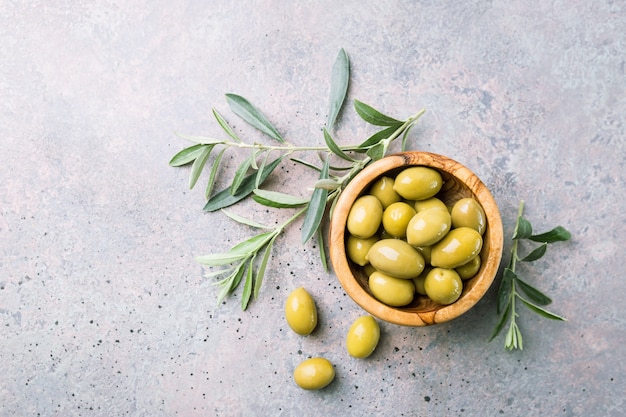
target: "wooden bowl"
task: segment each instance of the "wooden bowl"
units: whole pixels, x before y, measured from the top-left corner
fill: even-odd
[[[426,326],[449,321],[465,313],[481,299],[490,287],[497,273],[501,261],[503,245],[503,233],[501,217],[493,196],[479,178],[463,165],[444,156],[425,152],[405,152],[386,157],[371,164],[361,171],[348,185],[339,197],[331,218],[329,239],[330,255],[335,272],[342,286],[349,296],[360,306],[375,317],[394,324],[410,326]],[[480,255],[482,263],[480,270],[473,278],[465,281],[461,297],[451,305],[438,305],[425,296],[417,294],[412,303],[403,307],[391,307],[377,300],[371,293],[368,286],[368,277],[363,268],[348,259],[345,244],[347,238],[346,225],[348,214],[355,200],[367,192],[370,185],[383,175],[394,177],[402,170],[411,166],[424,166],[436,169],[441,173],[444,183],[437,197],[449,206],[463,197],[473,197],[480,203],[484,210],[487,220],[487,227],[483,237],[483,247]]]

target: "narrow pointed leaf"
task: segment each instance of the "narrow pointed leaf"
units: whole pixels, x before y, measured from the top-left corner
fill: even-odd
[[[218,123],[227,134],[237,142],[241,142],[241,140],[236,134],[232,128],[216,109],[212,109],[213,114],[216,119]]]
[[[230,273],[235,270],[234,266],[233,268],[227,268],[209,271],[207,271],[202,275],[206,278],[214,278],[218,276]]]
[[[509,300],[512,287],[512,280],[516,278],[515,273],[511,269],[507,268],[504,271],[502,279],[499,287],[497,299],[497,313],[500,314],[509,303]]]
[[[253,285],[254,276],[253,272],[253,268],[254,256],[250,261],[248,266],[247,271],[246,277],[242,294],[241,305],[242,310],[246,310],[251,297]]]
[[[263,114],[245,98],[235,94],[226,94],[227,101],[232,111],[252,126],[274,139],[282,143],[285,142],[281,135]]]
[[[312,195],[308,208],[306,212],[302,228],[302,243],[305,244],[316,232],[322,220],[325,211],[326,201],[328,194],[328,190],[320,188],[315,188]],[[329,163],[327,159],[320,174],[320,179],[328,179]]]
[[[332,129],[339,113],[343,105],[347,92],[349,81],[349,59],[343,47],[339,52],[335,61],[332,70],[330,95],[329,112],[326,126],[328,130]]]
[[[382,126],[392,126],[398,124],[403,124],[398,120],[393,118],[382,113],[370,106],[360,101],[355,99],[354,102],[354,106],[356,111],[361,118],[367,122],[373,125]]]
[[[238,191],[234,196],[230,192],[230,186],[214,195],[207,203],[203,210],[211,212],[227,207],[240,201],[248,196],[257,187],[256,180],[257,173],[253,173],[243,179]],[[282,160],[282,156],[281,156],[264,167],[260,175],[259,185],[261,185],[279,164]]]
[[[247,262],[241,262],[241,263],[230,285],[230,288],[229,293],[230,293],[235,290],[241,281],[245,272],[246,272]]]
[[[545,255],[547,248],[547,243],[543,243],[532,251],[525,257],[521,259],[521,261],[526,262],[531,262],[539,259]]]
[[[392,134],[402,126],[401,122],[388,127],[379,131],[371,136],[358,146],[361,149],[366,149],[378,144],[381,140],[389,138]]]
[[[255,188],[259,188],[261,183],[263,174],[269,158],[270,153],[269,151],[265,153],[265,157],[261,159],[261,163],[257,169],[257,171],[255,181]]]
[[[512,322],[511,322],[505,338],[505,346],[508,350],[512,350],[515,346],[516,345],[514,340],[515,336],[515,331],[514,326],[516,325]]]
[[[203,145],[212,145],[223,144],[225,140],[199,136],[182,134],[177,132],[174,132],[175,135],[183,139],[184,139]]]
[[[491,335],[488,341],[492,341],[495,337],[497,337],[506,323],[509,317],[510,309],[510,305],[507,305],[507,307],[504,311],[499,321]]]
[[[407,147],[408,137],[410,131],[414,124],[409,124],[411,125],[407,126],[403,134],[402,140],[401,147],[402,152],[405,152]]]
[[[270,227],[264,225],[244,217],[237,214],[224,209],[222,209],[222,211],[226,216],[239,223],[242,224],[255,228],[264,229],[269,229]]]
[[[265,232],[252,237],[237,244],[230,249],[228,253],[235,255],[249,255],[257,251],[267,243],[275,234],[272,230],[271,232]]]
[[[208,266],[220,266],[227,265],[240,260],[244,258],[246,254],[236,253],[228,253],[224,254],[211,254],[199,256],[195,258],[198,263]]]
[[[543,306],[548,305],[552,302],[551,298],[546,295],[542,292],[524,281],[518,278],[517,283],[526,296],[533,302]]]
[[[264,254],[259,266],[254,284],[253,293],[254,298],[257,299],[265,274],[266,270],[273,246],[274,242],[278,235],[275,235],[269,242],[265,248]]]
[[[214,146],[215,145],[204,145],[201,153],[195,160],[192,166],[190,174],[189,183],[189,189],[193,188],[197,182],[207,161]]]
[[[513,239],[520,239],[529,238],[532,234],[532,227],[530,222],[524,218],[520,216],[517,220],[517,224],[514,232]]]
[[[336,189],[340,187],[340,183],[339,183],[335,180],[334,180],[326,178],[325,179],[321,179],[316,182],[314,186],[315,189],[322,189],[331,191]]]
[[[231,195],[236,195],[245,178],[248,171],[250,169],[252,156],[250,156],[243,161],[239,166],[236,171],[230,189]]]
[[[304,160],[297,158],[290,158],[291,161],[298,163],[314,170],[318,172],[321,172],[321,168],[314,165]]]
[[[354,162],[355,160],[349,156],[339,147],[325,128],[324,127],[323,133],[326,144],[333,154],[334,154],[340,158],[350,162]]]
[[[185,165],[192,162],[199,156],[203,153],[204,145],[200,144],[196,144],[186,148],[182,150],[175,154],[169,162],[169,165],[173,167],[177,167]]]
[[[381,142],[379,142],[379,143],[369,149],[366,153],[372,160],[372,161],[376,161],[380,159],[385,156],[386,148],[385,143]]]
[[[547,310],[532,303],[524,298],[520,297],[519,299],[530,309],[543,317],[554,320],[563,321],[567,321],[565,318],[558,315]]]
[[[218,154],[213,163],[205,192],[205,197],[208,202],[211,198],[212,192],[215,185],[217,174],[221,161],[226,150],[224,147]]]
[[[256,202],[270,207],[281,208],[291,208],[303,206],[309,202],[308,199],[297,197],[284,193],[259,189],[253,191],[253,198]]]
[[[320,228],[319,226],[317,235],[318,241],[320,258],[325,271],[329,273],[329,270],[327,260],[326,253],[323,236],[323,232],[321,226]]]
[[[519,328],[519,326],[515,326],[515,341],[516,347],[520,350],[524,350],[524,343],[522,343],[522,332]]]
[[[557,226],[557,227],[547,232],[541,234],[531,235],[528,239],[538,242],[551,243],[559,241],[568,241],[571,237],[571,233],[567,230],[561,226]]]

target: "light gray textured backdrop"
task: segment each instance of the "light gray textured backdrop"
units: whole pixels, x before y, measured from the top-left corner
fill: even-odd
[[[624,292],[626,55],[626,3],[622,0],[572,1],[302,1],[3,1],[0,11],[0,416],[292,416],[296,415],[485,416],[622,416],[626,389]],[[253,232],[217,214],[204,214],[202,189],[187,190],[188,169],[168,168],[168,160],[188,143],[173,134],[221,135],[210,111],[215,106],[249,140],[263,139],[230,113],[223,93],[240,93],[261,108],[293,144],[320,144],[327,108],[331,65],[342,46],[353,63],[349,99],[358,98],[396,117],[405,117],[424,107],[428,111],[410,135],[410,148],[446,154],[471,168],[489,186],[501,208],[506,236],[511,235],[519,198],[527,201],[526,215],[540,231],[561,223],[573,233],[573,240],[550,249],[546,258],[522,270],[529,280],[553,296],[552,309],[570,319],[565,323],[550,322],[523,311],[524,351],[505,353],[502,338],[486,343],[495,322],[495,287],[475,308],[458,320],[431,328],[405,328],[382,323],[382,342],[368,360],[351,359],[342,346],[349,323],[362,312],[344,293],[333,274],[322,270],[314,244],[300,246],[299,223],[279,239],[260,297],[246,312],[239,311],[240,290],[223,305],[216,306],[217,288],[204,278],[193,256],[225,250]],[[317,300],[321,322],[312,337],[297,337],[284,322],[282,308],[288,292],[303,284]],[[296,387],[290,377],[295,365],[310,355],[325,355],[336,365],[337,379],[322,392],[307,392]],[[316,181],[302,168],[286,161],[269,186],[303,194]],[[372,132],[348,106],[334,135],[343,144],[358,142]],[[244,203],[233,210],[261,221],[276,222],[287,216]],[[243,155],[231,152],[226,162],[233,168]]]

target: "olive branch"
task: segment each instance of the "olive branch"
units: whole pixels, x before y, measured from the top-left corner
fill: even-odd
[[[213,116],[226,135],[224,139],[177,134],[182,138],[194,143],[174,155],[168,165],[175,167],[190,165],[189,188],[194,188],[210,160],[210,172],[205,191],[205,211],[212,212],[220,210],[232,220],[263,231],[231,247],[227,252],[198,256],[195,260],[207,268],[205,277],[217,279],[215,283],[221,287],[218,297],[219,304],[244,281],[241,306],[245,311],[251,299],[258,297],[274,243],[284,230],[302,216],[302,245],[317,235],[323,268],[328,269],[322,232],[325,215],[332,216],[334,204],[344,188],[364,167],[386,155],[392,142],[401,137],[401,150],[405,150],[409,131],[424,113],[424,109],[404,120],[393,118],[358,100],[354,100],[354,110],[364,121],[382,128],[358,145],[340,146],[330,134],[345,103],[350,75],[349,60],[345,51],[340,49],[332,69],[328,117],[323,132],[324,145],[296,146],[287,141],[260,110],[243,97],[235,94],[226,94],[226,100],[233,113],[273,140],[272,144],[244,141],[216,109],[212,110]],[[316,171],[318,178],[308,199],[289,194],[260,188],[285,158]],[[295,210],[294,214],[278,226],[270,227],[226,210],[230,206],[249,197],[261,205],[273,208]],[[218,179],[219,168],[226,152],[231,149],[243,150],[249,153],[236,169],[230,185],[215,193],[214,187]],[[311,163],[292,155],[313,152],[320,154],[321,165]],[[339,161],[339,165],[331,165],[331,159]]]

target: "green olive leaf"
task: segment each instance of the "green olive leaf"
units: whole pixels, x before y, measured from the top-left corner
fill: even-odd
[[[547,232],[541,234],[531,235],[528,239],[538,242],[548,243],[552,243],[560,241],[568,241],[571,237],[571,233],[562,226],[558,226],[553,229]]]
[[[211,199],[211,195],[215,184],[218,170],[222,160],[224,154],[227,148],[223,148],[218,154],[213,163],[205,192],[205,197],[207,202]]]
[[[317,181],[314,185],[315,190],[316,189],[322,189],[331,191],[334,190],[338,189],[341,185],[340,183],[335,180],[326,178],[325,179],[321,179]]]
[[[250,260],[247,270],[246,278],[244,284],[244,288],[242,293],[241,306],[242,310],[246,310],[248,306],[252,293],[254,277],[253,270],[254,258],[253,256]]]
[[[405,130],[402,138],[401,147],[402,152],[405,152],[407,148],[408,136],[411,129],[414,125],[415,124],[409,124],[411,125],[407,126]]]
[[[187,164],[193,161],[203,153],[204,147],[207,145],[200,144],[196,144],[182,150],[175,154],[169,162],[169,166],[175,167],[179,167]]]
[[[510,313],[510,305],[507,305],[507,306],[502,315],[499,321],[491,335],[488,341],[492,341],[500,333],[507,321],[509,317]]]
[[[249,219],[227,210],[223,209],[221,211],[228,217],[237,222],[254,228],[265,229],[270,229],[270,227],[259,223]]]
[[[225,296],[231,293],[238,286],[241,281],[246,270],[247,262],[243,261],[239,266],[236,271],[232,274],[227,285],[224,286],[228,289],[227,290],[224,295],[220,294],[221,300],[218,300],[221,302]]]
[[[519,297],[520,300],[530,309],[541,316],[552,320],[567,321],[567,319],[538,306],[523,298]]]
[[[273,245],[278,235],[277,233],[268,243],[265,249],[265,251],[260,263],[256,278],[254,283],[253,294],[254,298],[257,298],[264,278],[267,266],[271,253]]]
[[[242,142],[241,140],[236,134],[232,128],[227,122],[215,108],[212,109],[213,114],[216,119],[218,123],[227,134],[237,142]]]
[[[519,216],[517,222],[515,230],[513,235],[513,239],[522,239],[529,238],[532,234],[532,226],[530,222],[523,217]]]
[[[198,256],[194,259],[199,263],[206,266],[221,266],[230,264],[238,261],[245,258],[245,254],[239,253],[224,253],[220,254],[211,254]]]
[[[379,142],[368,150],[366,153],[372,160],[372,161],[376,161],[380,159],[385,155],[387,147],[385,142]]]
[[[203,145],[202,151],[198,157],[197,157],[192,165],[189,180],[189,189],[193,189],[193,188],[197,182],[206,163],[214,146],[215,145]]]
[[[342,107],[347,93],[349,81],[349,59],[347,54],[343,48],[339,52],[337,56],[332,69],[329,110],[326,126],[329,130],[333,128],[338,115]]]
[[[284,144],[285,141],[277,130],[262,113],[245,98],[235,94],[226,94],[227,101],[232,111],[252,126],[274,139]]]
[[[373,125],[382,126],[391,126],[400,124],[401,126],[402,122],[398,120],[386,115],[382,113],[370,106],[360,101],[355,99],[354,102],[354,106],[357,113],[362,119],[369,123]]]
[[[319,253],[325,272],[329,272],[328,264],[327,259],[324,241],[323,236],[323,231],[321,227],[319,227],[317,232],[317,236],[319,249]]]
[[[497,301],[497,313],[499,314],[503,311],[509,300],[512,287],[512,281],[517,278],[516,274],[510,268],[505,268],[500,284],[498,292]]]
[[[243,179],[240,186],[238,188],[238,192],[234,195],[231,194],[229,187],[217,193],[208,201],[204,207],[204,210],[211,212],[227,207],[240,201],[250,195],[255,188],[257,188],[257,173],[252,173]],[[282,160],[283,156],[281,156],[276,159],[265,166],[260,174],[260,180],[258,185],[261,185],[279,164]]]
[[[521,261],[526,262],[531,262],[539,259],[545,255],[547,248],[547,243],[543,243],[532,251],[528,255],[521,259]]]
[[[323,133],[326,144],[332,153],[340,158],[350,162],[355,162],[355,159],[347,155],[336,143],[331,136],[328,131],[324,127]]]
[[[324,215],[328,194],[328,190],[321,188],[315,188],[312,194],[312,196],[306,212],[302,228],[302,243],[305,244],[316,232],[321,222]],[[319,177],[321,180],[328,179],[329,173],[329,162],[327,158],[326,160]]]
[[[516,283],[519,284],[520,289],[524,292],[529,299],[535,303],[541,305],[548,305],[552,302],[551,298],[546,295],[542,292],[536,288],[532,286],[518,277]]]
[[[183,139],[188,140],[194,142],[198,144],[207,145],[213,145],[224,144],[225,142],[224,140],[211,138],[207,137],[190,135],[183,134],[176,132],[174,132],[175,135]]]
[[[369,148],[377,144],[382,140],[389,138],[393,134],[404,124],[400,122],[396,124],[381,130],[371,136],[359,145],[358,148],[364,150]]]
[[[303,206],[309,202],[309,200],[284,193],[259,189],[256,189],[252,192],[255,194],[251,197],[258,203],[269,207],[280,208],[291,208]]]
[[[252,164],[252,160],[255,155],[251,155],[242,162],[237,169],[231,185],[230,190],[231,195],[236,195],[240,188]]]
[[[269,232],[265,232],[252,237],[237,244],[230,249],[228,253],[235,255],[248,255],[252,254],[257,251],[265,245],[275,234],[272,230]]]
[[[307,161],[297,158],[290,158],[291,161],[298,163],[314,170],[318,172],[321,172],[321,168],[314,165],[315,164],[310,163]]]

